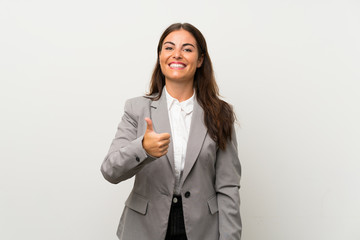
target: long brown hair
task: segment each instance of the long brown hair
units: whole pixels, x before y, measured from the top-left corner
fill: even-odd
[[[194,86],[197,100],[204,111],[204,122],[208,130],[210,137],[218,144],[219,148],[224,150],[226,147],[227,140],[231,140],[233,124],[235,120],[235,115],[230,105],[219,98],[219,90],[215,80],[212,64],[210,57],[207,50],[207,45],[205,39],[200,31],[192,25],[188,23],[176,23],[171,25],[165,30],[160,38],[157,49],[157,55],[158,59],[153,72],[150,84],[150,90],[147,96],[149,97],[155,93],[156,95],[153,100],[158,100],[161,96],[163,87],[165,86],[165,77],[160,69],[159,56],[162,49],[163,42],[167,35],[174,31],[183,29],[191,33],[197,42],[198,52],[199,57],[203,55],[203,64],[196,70],[194,78]]]

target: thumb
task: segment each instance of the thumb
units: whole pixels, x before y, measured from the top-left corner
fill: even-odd
[[[147,129],[145,130],[150,131],[154,131],[153,128],[152,120],[149,118],[145,118],[145,120],[147,123]]]

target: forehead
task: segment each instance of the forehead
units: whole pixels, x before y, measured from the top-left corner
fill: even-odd
[[[192,44],[195,46],[196,45],[196,41],[192,34],[189,32],[183,29],[181,29],[172,32],[166,36],[163,42],[164,43],[169,41],[174,43],[177,44],[191,43]]]

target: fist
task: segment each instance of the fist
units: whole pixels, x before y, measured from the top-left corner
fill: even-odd
[[[146,129],[142,144],[146,152],[152,156],[159,158],[167,153],[170,141],[170,134],[168,133],[161,133],[159,134],[154,131],[153,128],[152,120],[149,118],[144,118],[147,123],[147,129]]]

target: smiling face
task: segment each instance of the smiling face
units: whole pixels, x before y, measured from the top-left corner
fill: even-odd
[[[198,49],[195,38],[186,30],[181,29],[172,32],[168,35],[166,37],[163,42],[161,51],[159,55],[159,58],[161,70],[165,77],[166,82],[170,81],[185,82],[193,82],[196,69],[200,67],[203,60],[203,56],[199,56]]]

